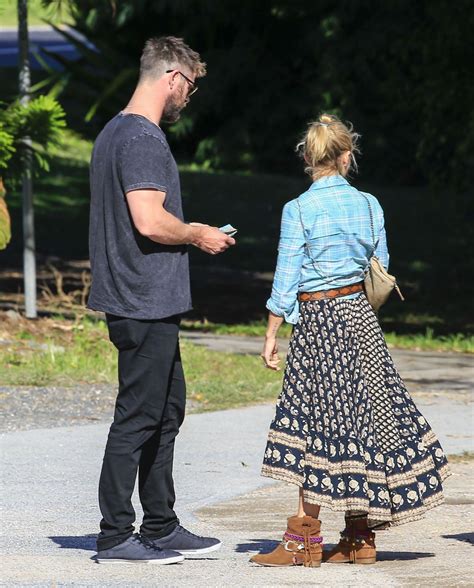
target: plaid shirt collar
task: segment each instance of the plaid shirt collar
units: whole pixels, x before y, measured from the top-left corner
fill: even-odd
[[[314,190],[342,185],[349,185],[349,183],[342,175],[336,174],[338,175],[324,176],[314,181],[312,185],[310,186],[309,190]]]

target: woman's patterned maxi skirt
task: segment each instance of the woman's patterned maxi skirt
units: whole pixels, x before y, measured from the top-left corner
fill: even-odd
[[[262,472],[265,476],[302,486],[306,501],[341,511],[367,512],[369,526],[385,527],[417,520],[428,510],[443,503],[442,482],[450,473],[445,455],[434,433],[413,402],[394,365],[375,314],[363,294],[354,299],[338,298],[300,303],[300,317],[291,337],[281,395],[278,400],[275,417],[271,424]]]

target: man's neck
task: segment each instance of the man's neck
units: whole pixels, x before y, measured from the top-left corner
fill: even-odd
[[[164,101],[160,101],[159,98],[155,100],[150,100],[150,88],[138,86],[135,91],[126,107],[121,111],[126,114],[137,114],[146,118],[158,126],[159,126],[164,106]]]

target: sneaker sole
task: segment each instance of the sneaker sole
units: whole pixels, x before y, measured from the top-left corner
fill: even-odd
[[[216,544],[209,547],[193,550],[183,550],[175,549],[184,556],[189,556],[205,554],[210,553],[216,551],[220,549],[222,545],[222,543],[221,542]]]
[[[140,560],[117,559],[107,558],[95,559],[95,562],[101,564],[112,564],[116,565],[125,564],[125,565],[132,564],[143,564],[162,565],[173,564],[178,563],[184,561],[184,556],[176,556],[171,558],[158,559]]]

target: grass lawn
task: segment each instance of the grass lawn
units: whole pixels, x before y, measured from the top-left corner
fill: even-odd
[[[8,320],[0,314],[0,386],[72,386],[84,384],[116,383],[117,371],[117,352],[108,339],[105,322],[92,320],[86,317],[72,321],[48,318],[31,321],[22,318],[17,321]],[[187,382],[188,398],[193,401],[193,410],[200,412],[232,408],[276,400],[281,388],[282,373],[264,369],[259,356],[241,355],[212,351],[182,340],[181,347]]]
[[[117,352],[109,341],[105,322],[92,320],[86,317],[72,321],[48,318],[31,321],[22,318],[15,322],[0,315],[0,386],[71,386],[85,384],[115,383],[117,375]],[[276,400],[281,388],[282,373],[264,369],[259,356],[241,355],[212,351],[182,339],[181,346],[189,397],[197,411],[212,411]]]
[[[474,331],[472,304],[474,297],[473,284],[465,278],[474,262],[466,255],[460,255],[472,231],[472,225],[465,213],[465,198],[450,196],[424,188],[402,188],[361,185],[378,196],[384,208],[391,256],[391,270],[398,278],[407,300],[402,304],[394,295],[381,312],[381,323],[391,342],[397,346],[465,351],[471,350]],[[303,175],[297,178],[278,175],[199,172],[183,166],[181,173],[184,207],[187,220],[196,220],[218,225],[230,222],[239,229],[237,246],[221,256],[208,256],[197,250],[191,250],[191,273],[193,284],[194,310],[189,316],[190,321],[219,332],[232,332],[262,335],[266,301],[270,292],[272,273],[275,265],[281,209],[284,203],[306,189],[308,182]],[[46,263],[60,264],[61,260],[86,260],[89,205],[88,166],[91,143],[68,131],[48,174],[34,181],[38,257],[46,268]],[[5,252],[0,253],[0,265],[21,271],[21,204],[19,193],[11,192],[7,198],[12,214],[14,240]],[[0,291],[12,294],[22,290],[21,280],[7,279],[0,271]],[[77,288],[65,280],[65,289]]]
[[[16,323],[6,320],[0,321],[0,386],[15,385],[41,386],[50,385],[67,386],[84,383],[116,383],[117,352],[108,339],[105,323],[87,320],[69,321],[46,319],[31,322],[23,319]],[[199,411],[226,409],[276,399],[281,387],[281,373],[263,369],[260,357],[217,352],[183,341],[181,346],[187,381],[188,397],[195,402]]]

